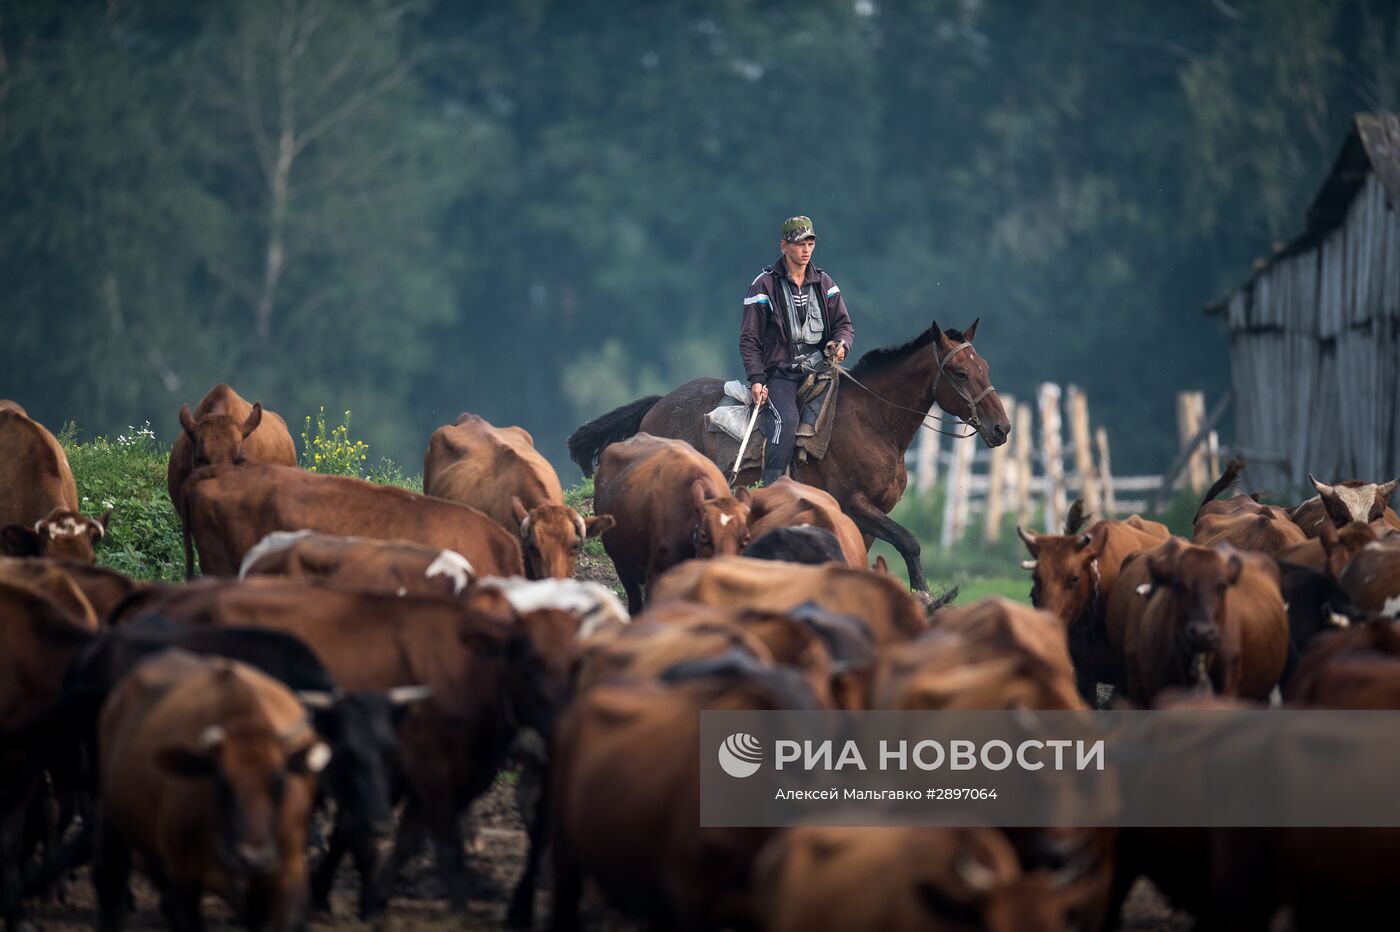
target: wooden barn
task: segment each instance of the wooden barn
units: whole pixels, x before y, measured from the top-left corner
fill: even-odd
[[[1400,475],[1400,259],[1400,119],[1394,113],[1358,114],[1329,176],[1308,211],[1305,232],[1257,266],[1251,278],[1206,311],[1226,316],[1229,331],[1235,413],[1234,449],[1248,461],[1251,483],[1255,488],[1302,489],[1309,471],[1322,481],[1354,479],[1383,482]]]

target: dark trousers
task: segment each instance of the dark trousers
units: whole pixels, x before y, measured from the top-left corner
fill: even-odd
[[[774,418],[774,412],[766,406],[760,416],[758,424],[768,442],[761,479],[766,486],[779,479],[791,460],[795,447],[799,416],[797,393],[803,375],[799,373],[790,375],[779,371],[770,373],[767,384],[770,404],[776,409],[778,417]]]

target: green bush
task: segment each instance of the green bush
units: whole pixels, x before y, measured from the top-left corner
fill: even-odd
[[[148,422],[114,439],[98,436],[87,442],[78,441],[78,427],[70,421],[58,435],[73,472],[83,512],[96,518],[109,509],[113,510],[107,533],[97,549],[98,563],[137,579],[176,581],[184,579],[184,556],[179,520],[169,499],[165,480],[170,450],[156,440]]]

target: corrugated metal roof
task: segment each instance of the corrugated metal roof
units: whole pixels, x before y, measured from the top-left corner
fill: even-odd
[[[1244,282],[1205,309],[1205,314],[1217,314],[1225,311],[1232,296],[1237,292],[1250,287],[1262,272],[1281,259],[1313,248],[1345,220],[1350,205],[1363,184],[1368,173],[1374,172],[1386,191],[1391,208],[1400,212],[1400,116],[1393,113],[1363,113],[1356,116],[1336,162],[1309,208],[1304,232],[1268,258],[1257,262],[1253,274]]]

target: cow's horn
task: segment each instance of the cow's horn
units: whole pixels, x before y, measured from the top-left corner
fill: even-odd
[[[284,746],[291,746],[297,742],[311,730],[311,724],[309,718],[303,716],[300,720],[285,732],[280,739]]]
[[[1400,478],[1398,478],[1377,486],[1376,495],[1377,498],[1387,498],[1392,495],[1400,484]]]
[[[309,708],[319,710],[326,710],[331,708],[336,698],[333,692],[322,690],[298,690],[297,695],[302,704]]]
[[[582,541],[587,537],[586,525],[583,517],[574,510],[573,515],[579,540]]]
[[[994,886],[997,876],[993,870],[980,862],[977,858],[967,851],[961,851],[955,860],[954,865],[955,871],[968,886],[977,891],[990,890]]]
[[[1310,472],[1307,478],[1320,495],[1335,495],[1335,489],[1333,486],[1319,482]]]
[[[1082,550],[1089,546],[1092,541],[1092,537],[1089,533],[1084,533],[1076,540],[1076,549]]]
[[[222,743],[225,737],[225,731],[223,727],[216,724],[206,727],[201,733],[199,739],[199,744],[202,750],[210,750]]]
[[[397,706],[425,700],[434,695],[431,686],[421,685],[393,687],[386,692],[386,697],[391,704]]]
[[[1037,535],[1034,532],[1026,531],[1019,524],[1016,529],[1019,537],[1028,547],[1034,547]]]
[[[1037,561],[1033,559],[1020,562],[1021,568],[1028,571],[1033,571],[1036,567]]]

